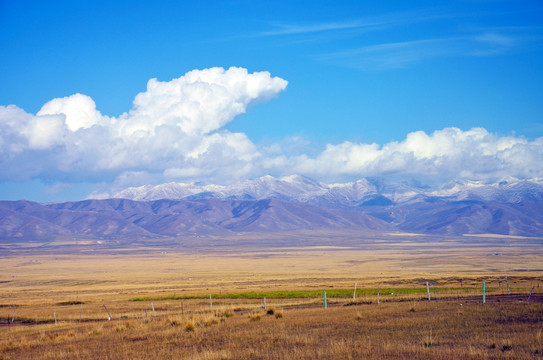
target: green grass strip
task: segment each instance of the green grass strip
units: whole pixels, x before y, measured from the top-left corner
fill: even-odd
[[[286,291],[256,292],[227,293],[221,294],[210,294],[214,299],[260,299],[264,297],[271,299],[317,298],[323,296],[323,290],[308,290]],[[426,287],[416,288],[384,288],[380,289],[380,296],[393,295],[426,294]],[[171,300],[198,299],[209,299],[209,294],[205,295],[191,295],[177,296],[149,297],[133,298],[128,301],[148,301]],[[327,293],[327,297],[338,298],[353,297],[353,289],[325,289]],[[461,288],[446,288],[436,288],[436,292],[452,292],[450,291],[470,292],[477,289],[465,287]],[[372,295],[377,296],[378,289],[357,289],[356,294],[359,296]],[[434,298],[433,288],[430,295]]]

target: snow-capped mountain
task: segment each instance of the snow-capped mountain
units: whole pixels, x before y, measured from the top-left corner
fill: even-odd
[[[543,182],[541,179],[521,180],[511,177],[509,177],[495,183],[487,183],[480,181],[459,181],[450,183],[438,190],[429,192],[428,195],[439,197],[450,198],[459,201],[471,200],[476,201],[490,201],[504,203],[536,202],[543,201]]]
[[[230,199],[281,199],[335,208],[361,206],[402,204],[433,199],[441,199],[449,201],[490,201],[504,203],[535,202],[543,201],[543,179],[521,180],[510,177],[495,183],[487,183],[480,181],[455,181],[434,189],[415,182],[391,182],[382,178],[364,178],[354,182],[329,184],[318,182],[307,177],[296,175],[278,178],[267,175],[256,179],[240,181],[231,185],[205,185],[201,186],[191,183],[170,183],[154,186],[150,185],[129,188],[117,193],[112,197],[143,201],[150,201],[162,199],[170,199],[175,200],[205,198]]]
[[[438,235],[493,234],[534,237],[543,237],[543,181],[508,178],[495,183],[471,181],[455,181],[436,189],[413,182],[393,182],[380,178],[366,178],[350,183],[326,184],[301,176],[278,177],[266,176],[257,179],[242,181],[229,186],[174,183],[125,189],[116,195],[115,199],[89,200],[56,204],[42,204],[25,201],[0,201],[0,240],[39,239],[71,237],[120,239],[180,237],[192,235],[249,232],[266,233],[278,231],[308,230],[313,231],[351,229],[362,233],[395,231]]]
[[[294,175],[280,178],[276,178],[271,176],[265,176],[250,180],[244,180],[228,186],[218,185],[207,185],[199,186],[192,183],[169,183],[153,186],[149,185],[128,188],[114,195],[113,198],[123,198],[127,199],[149,201],[163,199],[186,199],[207,198],[230,199],[268,199],[273,198],[293,200],[302,202],[306,202],[310,199],[323,195],[327,192],[327,185],[315,181],[306,177]]]

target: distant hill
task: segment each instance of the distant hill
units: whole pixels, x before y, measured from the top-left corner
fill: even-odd
[[[432,201],[390,206],[372,207],[364,207],[360,210],[384,220],[401,230],[414,233],[442,235],[481,234],[493,234],[523,236],[543,236],[543,202],[509,203],[486,202],[467,200],[465,201]]]
[[[42,204],[26,201],[0,201],[0,239],[44,239],[65,236],[92,238],[113,238],[117,239],[134,238],[170,237],[199,234],[218,234],[228,232],[266,232],[311,229],[357,229],[361,231],[391,231],[396,228],[387,222],[369,215],[359,212],[330,209],[273,199],[259,200],[224,200],[212,199],[137,201],[122,199],[110,199],[106,200],[89,200],[56,204]]]

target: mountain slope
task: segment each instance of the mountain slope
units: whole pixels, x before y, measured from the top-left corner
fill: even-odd
[[[518,204],[475,201],[471,200],[450,202],[439,200],[438,201],[422,202],[401,205],[380,207],[362,207],[361,210],[395,225],[401,230],[416,233],[447,235],[478,234],[495,234],[521,236],[543,236],[543,202],[529,202]]]
[[[170,237],[199,234],[218,234],[228,232],[276,231],[310,229],[356,229],[362,231],[394,231],[394,226],[374,217],[359,212],[328,209],[273,199],[263,200],[227,200],[209,199],[187,200],[161,200],[146,202],[119,199],[91,200],[58,204],[41,204],[30,202],[0,202],[0,239],[24,239],[66,236],[75,236],[89,238],[113,238],[118,239],[164,237]]]

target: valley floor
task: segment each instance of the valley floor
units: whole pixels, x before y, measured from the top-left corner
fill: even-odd
[[[543,358],[543,247],[540,239],[492,237],[423,237],[411,234],[395,234],[372,238],[345,233],[332,241],[331,234],[297,233],[260,239],[244,234],[230,238],[185,239],[180,247],[162,244],[118,247],[92,243],[74,250],[73,244],[52,244],[26,248],[8,245],[0,257],[0,359],[146,359],[151,358],[192,359],[345,359],[353,358],[436,359],[522,359]],[[482,283],[486,290],[486,304],[482,303]],[[324,309],[324,290],[327,294],[328,309]],[[352,297],[356,282],[357,289],[355,302]]]

